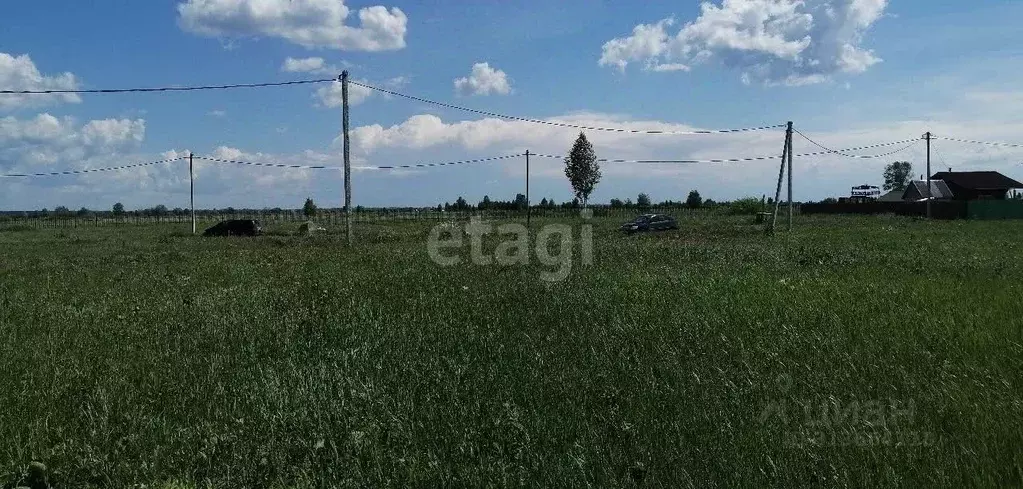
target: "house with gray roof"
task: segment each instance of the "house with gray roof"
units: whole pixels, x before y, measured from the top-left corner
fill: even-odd
[[[955,197],[947,184],[942,180],[931,179],[930,184],[930,192],[927,191],[927,181],[912,181],[903,193],[902,198],[903,201],[918,201],[931,199],[936,200],[953,200]]]

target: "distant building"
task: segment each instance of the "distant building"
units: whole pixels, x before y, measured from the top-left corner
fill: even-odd
[[[902,202],[905,190],[892,190],[880,196],[877,200],[880,202]]]
[[[868,185],[860,185],[852,187],[850,197],[847,201],[854,202],[869,202],[876,201],[881,194],[879,187]]]
[[[1009,190],[1023,188],[1023,184],[1017,181],[1007,177],[996,171],[950,172],[938,172],[931,177],[932,181],[937,180],[943,180],[956,200],[1006,200]],[[921,188],[926,189],[926,184]]]

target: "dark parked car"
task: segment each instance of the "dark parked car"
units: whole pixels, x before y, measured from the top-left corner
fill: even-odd
[[[639,232],[671,230],[679,229],[676,220],[671,216],[660,214],[646,214],[637,217],[633,220],[622,225],[621,229],[628,234]]]
[[[225,220],[207,229],[202,235],[207,236],[257,236],[263,233],[259,221],[253,220]]]

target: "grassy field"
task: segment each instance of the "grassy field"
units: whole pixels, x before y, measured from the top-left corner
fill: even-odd
[[[595,220],[593,265],[575,264],[564,282],[542,282],[543,264],[440,267],[427,257],[426,236],[433,223],[363,224],[356,248],[343,248],[338,237],[263,236],[257,239],[204,239],[186,235],[182,225],[39,230],[0,228],[0,483],[12,487],[36,471],[62,487],[505,487],[735,487],[794,486],[1019,487],[1023,484],[1023,222],[934,222],[888,217],[800,217],[796,231],[767,238],[745,218],[693,214],[682,220],[679,232],[628,237],[615,233],[615,220]]]

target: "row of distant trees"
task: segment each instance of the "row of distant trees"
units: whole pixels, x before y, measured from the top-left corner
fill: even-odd
[[[453,203],[447,202],[436,206],[435,210],[457,211],[474,210],[522,210],[529,207],[545,209],[586,207],[590,196],[594,190],[602,175],[595,151],[584,133],[580,133],[564,162],[565,166],[565,174],[572,188],[574,197],[571,201],[558,203],[554,199],[542,198],[538,204],[528,203],[525,194],[517,194],[514,199],[509,201],[493,200],[487,195],[477,205],[472,205],[460,196]],[[190,210],[179,208],[169,209],[163,205],[127,212],[123,204],[117,202],[110,211],[93,211],[83,207],[76,212],[62,206],[51,210],[34,211],[34,215],[69,217],[74,216],[85,217],[97,215],[108,216],[138,215],[145,216],[182,216],[190,214]],[[657,205],[663,207],[680,207],[697,208],[716,205],[712,200],[703,200],[698,191],[692,190],[684,202],[664,201]],[[642,209],[655,207],[648,194],[640,193],[634,202],[630,199],[611,199],[610,208],[631,208]],[[216,214],[246,214],[262,212],[284,212],[280,208],[259,210],[243,209],[238,211],[230,208],[196,211],[199,215]],[[307,217],[315,217],[319,210],[312,198],[307,198],[302,208],[302,213]],[[365,210],[360,206],[355,208],[356,212]]]
[[[678,208],[682,207],[699,208],[706,206],[714,206],[715,202],[709,199],[705,201],[696,190],[692,190],[684,202],[680,201],[667,200],[655,204],[647,194],[641,193],[637,196],[636,200],[611,198],[608,208],[628,208],[643,209],[655,207],[663,207]],[[486,196],[476,205],[471,204],[463,197],[458,197],[453,203],[447,202],[436,205],[436,210],[455,211],[480,210],[524,210],[527,206],[526,196],[520,193],[516,195],[515,199],[508,201],[494,200]],[[541,209],[568,208],[578,208],[583,206],[578,198],[558,204],[554,199],[543,198],[537,203],[532,203],[530,207]]]
[[[171,209],[164,205],[159,205],[149,208],[127,211],[122,203],[116,203],[110,211],[94,210],[83,207],[77,210],[73,210],[65,206],[58,206],[51,210],[46,208],[36,211],[29,211],[28,214],[45,217],[82,217],[105,216],[135,216],[139,215],[148,216],[158,216],[187,215],[190,211],[186,209],[178,208]]]
[[[190,210],[182,208],[169,208],[163,205],[128,211],[122,203],[116,203],[110,211],[91,210],[84,207],[76,211],[60,205],[52,210],[46,208],[25,213],[37,217],[96,217],[143,216],[147,217],[190,216]],[[703,200],[698,191],[692,190],[684,202],[668,200],[655,204],[646,193],[640,193],[635,200],[613,198],[607,207],[627,209],[643,209],[655,207],[689,208],[711,207],[717,205],[712,199]],[[500,210],[523,210],[527,208],[527,200],[524,194],[518,193],[513,200],[497,200],[485,195],[479,203],[473,205],[460,195],[453,203],[446,202],[435,207],[437,211]],[[204,209],[196,211],[198,215],[219,215],[252,214],[261,212],[274,213],[291,212],[282,208],[264,209],[237,209],[230,207],[222,209]],[[553,198],[542,198],[538,203],[534,203],[530,206],[535,209],[580,208],[582,204],[578,198],[558,204]],[[311,218],[318,214],[319,208],[311,198],[307,198],[302,208],[302,214]],[[357,206],[356,212],[364,211],[363,206]]]
[[[109,210],[94,210],[83,207],[77,210],[73,210],[65,206],[59,206],[52,209],[45,208],[40,210],[30,211],[0,212],[0,214],[9,216],[38,217],[72,218],[113,217],[177,217],[190,216],[191,210],[182,208],[168,208],[165,204],[136,210],[126,210],[123,204],[117,203]],[[289,209],[276,208],[268,209],[238,209],[230,207],[221,209],[197,209],[196,214],[200,216],[215,215],[249,215],[261,213],[273,213],[280,214],[293,211]]]

